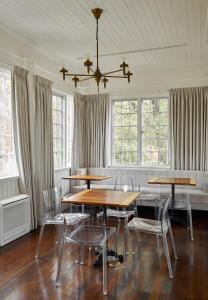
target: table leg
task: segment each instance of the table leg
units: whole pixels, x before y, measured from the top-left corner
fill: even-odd
[[[118,256],[115,248],[115,251],[111,250],[108,249],[108,244],[107,247],[107,254],[109,265],[109,266],[114,267],[118,267],[120,264],[119,257],[122,262],[123,260],[123,256]],[[105,228],[106,230],[107,224],[107,207],[105,206],[103,206],[103,225]],[[99,253],[99,257],[97,261],[94,264],[95,267],[102,266],[102,253]],[[114,257],[114,259],[112,262],[112,257]],[[110,258],[110,262],[109,260]]]
[[[171,223],[179,224],[183,224],[185,223],[183,219],[180,217],[175,214],[177,213],[174,213],[175,203],[175,184],[170,185],[172,186],[172,197],[171,212],[170,216],[171,218]]]
[[[103,224],[106,229],[107,219],[107,207],[105,206],[103,206],[103,215],[104,213],[103,218]]]
[[[172,191],[172,208],[174,208],[175,204],[175,184],[173,184],[171,185]]]
[[[90,189],[90,180],[87,180],[87,189]]]

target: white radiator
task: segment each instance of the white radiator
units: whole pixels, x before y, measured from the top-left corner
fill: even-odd
[[[30,199],[28,195],[20,194],[19,195],[6,199],[0,200],[0,247],[16,239],[30,231]]]

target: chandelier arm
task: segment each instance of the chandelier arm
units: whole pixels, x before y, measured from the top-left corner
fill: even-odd
[[[75,74],[67,73],[69,74],[65,74],[65,76],[73,76],[86,77],[87,76],[88,77],[92,77],[95,75],[89,74]]]
[[[108,75],[104,77],[109,78],[124,78],[124,79],[129,77],[127,76],[118,76]]]
[[[102,76],[106,76],[106,75],[119,72],[123,71],[123,69],[118,69],[118,70],[107,72],[102,74]]]
[[[128,68],[128,72],[126,72],[126,67],[127,69],[129,65],[124,62],[120,65],[120,69],[112,71],[107,72],[102,74],[100,69],[99,66],[99,19],[103,11],[102,9],[97,7],[97,8],[92,9],[92,12],[96,20],[96,63],[95,70],[92,69],[93,62],[88,59],[84,62],[84,66],[87,67],[87,73],[89,74],[79,74],[69,73],[68,70],[63,67],[60,71],[63,75],[63,79],[64,81],[66,76],[72,77],[72,79],[74,82],[76,88],[78,82],[89,80],[92,78],[94,78],[97,85],[98,95],[99,93],[99,86],[100,82],[104,82],[104,88],[106,88],[106,84],[109,80],[106,78],[115,78],[128,79],[129,84],[130,82],[131,76],[133,75]],[[109,75],[111,74],[120,73],[118,72],[123,72],[123,73],[122,77],[121,74],[115,75]],[[78,78],[80,77],[84,79],[82,79]],[[93,72],[90,74],[88,73]]]
[[[85,78],[78,81],[81,82],[89,80],[93,78],[94,78],[93,74],[91,77]]]

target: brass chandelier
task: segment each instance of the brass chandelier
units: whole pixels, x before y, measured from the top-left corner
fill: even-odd
[[[101,72],[99,66],[99,33],[98,29],[99,25],[99,19],[103,11],[101,8],[96,8],[91,10],[96,20],[96,49],[97,47],[96,56],[96,69],[94,70],[92,66],[93,66],[93,62],[92,61],[88,59],[84,61],[84,65],[87,69],[87,74],[76,74],[70,73],[64,66],[60,71],[63,75],[63,80],[65,80],[66,76],[68,76],[72,77],[72,81],[74,81],[75,89],[77,86],[78,82],[82,82],[94,78],[96,82],[99,93],[99,86],[101,81],[104,85],[104,88],[106,88],[106,85],[109,80],[108,78],[122,78],[127,79],[130,84],[130,79],[133,74],[128,70],[128,64],[124,62],[120,65],[120,69],[104,73]],[[122,74],[114,75],[110,75],[115,73],[119,73],[122,72]],[[79,78],[81,77],[82,79]]]

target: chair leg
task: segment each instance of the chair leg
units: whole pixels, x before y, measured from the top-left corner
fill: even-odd
[[[127,266],[127,262],[128,248],[128,228],[125,228],[124,237],[124,249],[123,253],[124,261],[124,268],[128,267]]]
[[[118,219],[117,225],[116,236],[116,245],[114,246],[116,246],[115,250],[118,256],[118,244],[120,229],[120,225],[121,221],[119,217]]]
[[[78,243],[75,247],[76,249],[76,256],[75,263],[79,263],[79,253],[80,251]]]
[[[107,295],[107,247],[106,243],[104,243],[103,248],[103,254],[102,252],[103,260],[103,295]]]
[[[43,225],[42,223],[40,232],[37,245],[36,250],[35,258],[38,258],[39,256],[39,252],[40,246],[42,239],[44,231],[45,225],[44,223]]]
[[[170,278],[173,278],[172,266],[171,265],[170,256],[168,246],[167,239],[166,235],[161,236],[163,237],[164,250],[165,252],[167,262],[169,273]]]
[[[175,243],[172,230],[171,226],[170,221],[168,222],[169,224],[168,223],[169,229],[170,237],[173,249],[174,254],[176,261],[178,259],[176,250]]]
[[[157,199],[155,197],[155,210],[154,208],[155,212],[155,220],[157,220]]]
[[[82,266],[84,263],[84,245],[81,245],[81,252],[80,250],[81,254],[81,258],[80,263]]]
[[[192,216],[192,212],[190,208],[187,213],[188,213],[189,219],[190,229],[191,239],[193,242],[194,237],[193,239],[193,229]]]
[[[64,240],[63,238],[61,239],[60,248],[58,262],[57,274],[56,279],[56,286],[59,286],[60,284],[60,278],[61,268],[63,257],[64,244]]]

